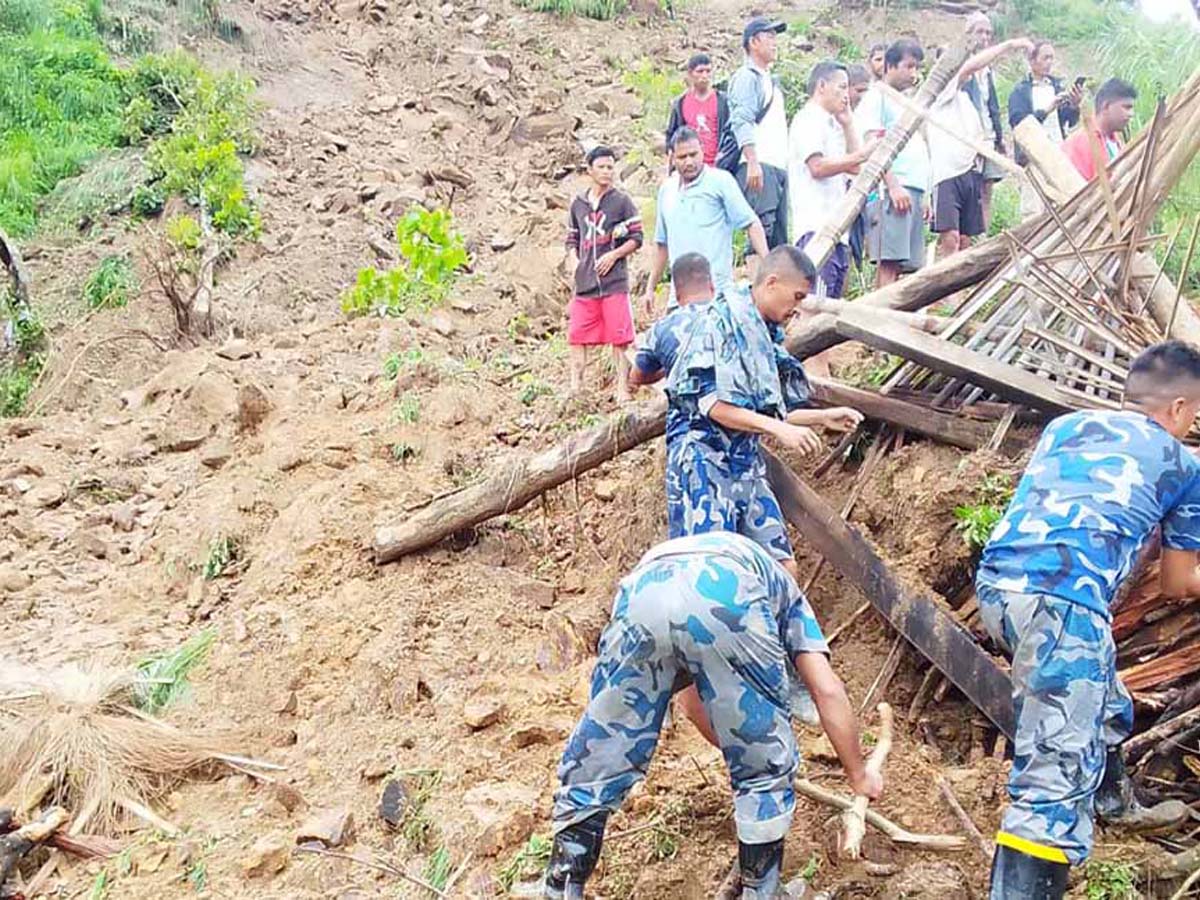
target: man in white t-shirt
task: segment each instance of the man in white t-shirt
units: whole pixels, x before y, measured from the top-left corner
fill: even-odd
[[[855,174],[869,155],[869,149],[862,147],[854,125],[849,104],[847,71],[843,64],[829,60],[817,64],[810,75],[807,87],[810,99],[795,115],[790,127],[788,176],[790,215],[797,238],[796,247],[804,248],[841,202],[847,191],[847,175]],[[815,294],[840,299],[849,265],[848,235],[843,233],[829,258],[819,270]]]
[[[787,197],[788,132],[783,92],[770,70],[777,56],[777,37],[787,28],[785,23],[757,16],[748,22],[743,33],[743,47],[746,53],[745,63],[730,76],[727,90],[730,109],[730,124],[741,155],[736,181],[762,223],[770,249],[788,242]]]
[[[948,137],[940,137],[931,142],[931,159],[934,185],[932,230],[938,234],[938,258],[944,258],[970,245],[972,238],[985,231],[982,197],[983,176],[980,158],[971,146]],[[984,142],[985,130],[979,109],[968,91],[967,85],[976,74],[1007,53],[1031,50],[1032,42],[1026,38],[1017,38],[987,48],[969,58],[933,104],[932,114],[942,125],[976,145]]]

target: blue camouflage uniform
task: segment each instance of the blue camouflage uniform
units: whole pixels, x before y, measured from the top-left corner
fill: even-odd
[[[743,843],[762,844],[782,839],[790,825],[795,803],[792,781],[799,759],[789,715],[789,691],[799,680],[792,663],[796,654],[829,651],[812,609],[792,578],[754,541],[729,532],[672,539],[650,550],[619,586],[611,620],[601,638],[588,707],[567,743],[559,768],[553,815],[555,833],[600,812],[616,810],[637,781],[644,777],[656,746],[671,695],[693,681],[717,735],[731,777],[738,837]]]
[[[1089,856],[1093,834],[1093,797],[1103,777],[1107,750],[1121,743],[1133,727],[1133,705],[1118,677],[1109,606],[1147,537],[1161,523],[1164,548],[1200,551],[1200,462],[1179,442],[1146,415],[1132,411],[1086,411],[1059,417],[1047,426],[1005,514],[984,551],[977,576],[981,618],[989,634],[1012,656],[1012,679],[1017,726],[1009,785],[1010,802],[996,842],[1042,859],[1078,864]]]
[[[672,413],[668,431],[667,490],[669,537],[731,530],[756,540],[777,559],[792,559],[792,549],[780,509],[767,480],[758,434],[724,429],[707,415],[718,400],[782,420],[790,410],[809,405],[810,389],[801,364],[783,348],[784,329],[763,319],[754,303],[748,285],[739,285],[693,314],[689,331],[680,338],[666,388]]]

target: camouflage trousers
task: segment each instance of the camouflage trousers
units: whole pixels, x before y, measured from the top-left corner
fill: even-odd
[[[681,442],[676,442],[667,448],[666,489],[668,513],[668,538],[720,531],[739,533],[753,540],[768,551],[777,560],[793,559],[793,551],[781,510],[764,472],[758,471],[739,477],[731,476],[727,469],[700,450]]]
[[[674,693],[694,681],[720,744],[733,787],[736,830],[740,841],[755,844],[778,840],[788,832],[794,810],[793,776],[798,764],[798,752],[789,719],[789,668],[778,628],[766,598],[732,603],[704,595],[703,584],[686,576],[686,564],[666,558],[641,569],[622,584],[610,623],[602,635],[587,708],[569,740],[559,767],[553,814],[555,832],[603,810],[617,810],[635,783],[644,778],[657,744],[669,700]]]
[[[1093,798],[1103,776],[1107,749],[1121,743],[1133,729],[1133,704],[1116,671],[1116,651],[1110,623],[1101,615],[1081,605],[1043,594],[1021,594],[979,585],[980,616],[989,634],[1011,655],[1016,734],[1013,747],[1014,757],[1008,785],[1010,804],[1003,817],[997,842],[1040,857],[1078,865],[1089,856],[1093,840],[1094,821]]]

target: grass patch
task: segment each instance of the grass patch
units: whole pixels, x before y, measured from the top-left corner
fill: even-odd
[[[419,852],[425,850],[436,827],[426,810],[428,802],[443,779],[441,770],[414,770],[411,779],[405,780],[408,790],[409,802],[400,826],[400,833],[413,851]]]
[[[392,415],[393,422],[411,425],[417,424],[420,420],[421,406],[420,399],[415,393],[405,392],[397,401],[393,408]]]
[[[1099,861],[1089,861],[1085,868],[1085,895],[1088,900],[1133,900],[1141,896],[1136,889],[1137,879],[1137,867],[1131,863]]]
[[[83,298],[89,309],[111,309],[127,306],[135,284],[134,272],[131,260],[126,255],[111,255],[104,258],[85,284],[83,290]]]
[[[207,658],[216,636],[215,629],[204,629],[175,650],[147,658],[137,664],[138,680],[135,686],[135,696],[139,707],[148,713],[155,714],[181,700],[188,698],[191,693],[190,674]]]
[[[427,310],[444,302],[460,271],[468,266],[469,260],[463,237],[456,229],[450,212],[441,208],[430,210],[414,205],[396,224],[395,235],[402,259],[399,265],[383,273],[371,266],[360,270],[353,286],[343,293],[341,303],[342,312],[349,316],[371,314],[397,316],[416,310]]]
[[[1010,230],[1020,223],[1020,200],[1019,191],[1012,179],[1006,179],[996,183],[993,187],[991,205],[991,218],[988,231],[989,236],[994,236],[1004,231]]]
[[[444,890],[451,874],[451,860],[449,851],[445,846],[440,846],[431,854],[426,866],[424,874],[425,880],[439,890]]]
[[[504,890],[509,891],[518,881],[530,881],[540,877],[548,864],[553,844],[552,839],[549,835],[533,834],[524,846],[519,849],[497,873],[497,878]]]
[[[1003,516],[1004,508],[1011,498],[1013,491],[1010,478],[1005,474],[987,475],[977,490],[975,503],[956,507],[953,512],[956,523],[956,528],[969,548],[975,551],[985,547],[997,525]]]
[[[399,376],[400,372],[409,367],[419,365],[425,361],[425,355],[421,347],[414,347],[401,352],[394,352],[385,357],[383,365],[383,372],[386,379],[393,382]]]
[[[16,305],[5,287],[0,287],[0,370],[0,417],[14,417],[22,414],[27,400],[36,384],[46,360],[46,342],[43,324],[32,308]]]
[[[229,572],[231,568],[240,558],[241,549],[238,540],[231,536],[218,536],[210,543],[207,555],[202,567],[202,577],[206,580],[214,580]]]
[[[576,16],[600,20],[611,20],[624,13],[629,7],[628,0],[517,0],[519,5],[532,11],[553,13],[562,16]]]

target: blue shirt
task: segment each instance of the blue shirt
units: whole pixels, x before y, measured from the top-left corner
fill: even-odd
[[[635,357],[634,364],[639,371],[646,374],[652,374],[660,371],[669,374],[675,364],[681,345],[685,344],[705,304],[698,302],[677,308],[656,322],[648,331]],[[666,425],[666,439],[669,446],[687,432],[688,417],[675,403],[668,406]]]
[[[705,166],[693,182],[684,186],[678,172],[670,175],[658,192],[656,217],[655,242],[666,246],[671,266],[684,254],[695,252],[709,260],[715,287],[720,294],[733,283],[733,253],[732,246],[734,231],[744,229],[757,219],[733,177],[726,171]]]
[[[718,400],[782,420],[788,411],[807,405],[811,394],[801,364],[783,348],[783,327],[766,321],[756,308],[748,285],[739,285],[702,308],[670,371],[666,388],[670,404],[686,419],[686,430],[682,436],[682,445],[705,455],[732,478],[763,473],[758,434],[722,428],[707,415]]]
[[[1003,517],[983,553],[977,579],[980,584],[1018,593],[1045,593],[1084,606],[1109,618],[1109,606],[1148,536],[1160,522],[1164,548],[1200,551],[1200,461],[1162,427],[1141,413],[1130,411],[1083,411],[1059,417],[1048,425]]]

